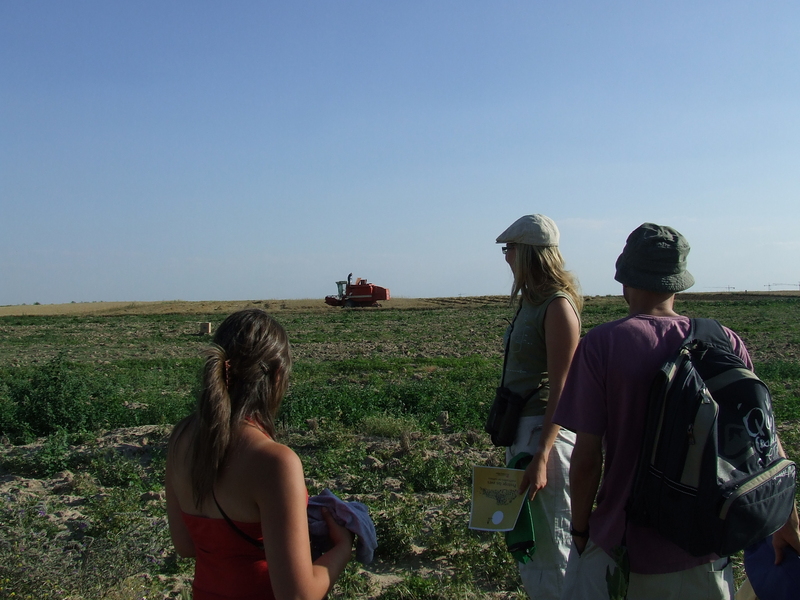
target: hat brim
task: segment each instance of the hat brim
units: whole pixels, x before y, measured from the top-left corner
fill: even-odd
[[[683,291],[693,286],[695,283],[694,277],[687,271],[678,274],[664,275],[656,275],[628,270],[623,267],[618,267],[614,277],[616,281],[632,288],[655,292],[668,293],[675,293]]]

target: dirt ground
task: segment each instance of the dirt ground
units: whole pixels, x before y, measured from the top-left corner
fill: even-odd
[[[77,479],[85,475],[68,471],[59,472],[50,478],[39,479],[22,477],[5,472],[0,467],[0,496],[16,506],[33,502],[60,508],[47,514],[46,518],[65,534],[87,520],[81,509],[88,501],[76,493]],[[154,452],[164,452],[171,427],[158,425],[118,429],[103,433],[92,445],[94,451],[105,450],[147,463]],[[376,558],[372,564],[362,567],[363,576],[371,581],[373,591],[369,597],[377,597],[381,590],[401,580],[412,571],[419,575],[443,576],[450,575],[453,567],[444,559],[431,560],[423,557],[424,548],[416,548],[419,556],[401,560],[383,560]],[[460,464],[465,468],[472,464],[497,464],[497,450],[483,442],[465,446],[463,442],[465,433],[434,435],[412,434],[411,443],[424,443],[430,453],[458,453]],[[468,501],[460,492],[431,494],[434,501],[419,501],[421,495],[417,494],[418,505],[429,506],[419,518],[424,522],[429,522],[441,516],[441,506],[454,502],[462,504]],[[380,455],[399,451],[401,440],[356,435],[354,443],[365,446],[369,452]],[[191,577],[187,574],[159,578],[167,589],[163,600],[179,597],[182,591],[191,587]],[[309,488],[325,487],[339,490],[348,483],[340,478],[354,477],[346,472],[326,481],[306,480]],[[11,451],[15,454],[33,452],[41,445],[40,441],[26,446],[0,445],[0,458]],[[285,433],[281,441],[291,446],[301,445],[300,438],[314,433]],[[165,503],[164,490],[144,493],[142,501]],[[387,478],[384,483],[386,489],[401,493],[399,480]],[[355,498],[366,503],[377,499],[377,495]],[[74,447],[73,452],[90,452],[89,448]],[[373,519],[385,518],[379,511],[372,515]],[[491,593],[487,593],[486,599],[496,597]],[[133,581],[141,575],[130,577]]]

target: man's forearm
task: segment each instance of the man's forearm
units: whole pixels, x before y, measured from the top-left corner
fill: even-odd
[[[599,485],[602,471],[602,438],[591,434],[578,433],[575,447],[572,455],[570,467],[570,487],[572,522],[574,529],[581,531],[588,531],[588,522]]]

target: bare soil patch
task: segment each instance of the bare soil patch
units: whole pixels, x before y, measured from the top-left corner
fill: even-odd
[[[81,491],[89,485],[100,496],[111,493],[111,488],[105,488],[88,473],[62,471],[48,478],[29,478],[6,472],[0,468],[0,494],[10,506],[39,506],[39,515],[60,531],[66,542],[84,527],[88,518],[84,511],[88,501]],[[501,464],[501,453],[478,434],[469,432],[437,435],[414,433],[406,440],[353,435],[353,445],[365,447],[369,453],[382,456],[405,454],[410,446],[423,445],[428,456],[458,456],[458,468],[469,469],[472,464]],[[108,452],[136,460],[148,469],[154,456],[164,455],[171,426],[149,425],[105,432],[83,446],[72,447],[72,451],[78,453]],[[454,565],[444,556],[428,556],[424,546],[414,546],[411,555],[399,560],[383,560],[377,556],[372,564],[361,567],[361,575],[370,581],[372,591],[364,598],[376,598],[385,589],[400,581],[411,572],[424,577],[448,577],[453,575]],[[412,495],[423,529],[433,527],[436,521],[442,518],[444,507],[458,507],[459,514],[446,516],[467,524],[469,499],[464,489],[441,493],[420,493]],[[163,600],[179,597],[191,588],[191,577],[188,573],[171,576],[157,576],[164,590]],[[322,481],[307,479],[309,489],[329,488],[335,491],[347,488],[354,476],[344,471]],[[285,433],[280,441],[298,449],[302,458],[304,446],[315,445],[315,431]],[[38,451],[43,444],[42,440],[25,446],[0,445],[0,464],[10,455],[18,456]],[[165,498],[163,490],[143,493],[141,500],[159,513],[165,513]],[[381,503],[381,494],[348,495],[337,492],[344,500],[356,500],[372,505]],[[399,481],[386,477],[384,486],[400,503],[407,494],[401,491]],[[147,573],[131,576],[120,584],[121,588],[152,579]],[[487,591],[483,598],[496,599],[517,597],[509,593]],[[362,469],[379,473],[384,466],[379,461],[368,461]],[[392,516],[384,510],[375,510],[371,517],[377,522]]]

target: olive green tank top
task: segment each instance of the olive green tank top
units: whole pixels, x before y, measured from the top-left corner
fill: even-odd
[[[567,299],[580,320],[580,316],[570,296],[563,292],[557,292],[538,305],[534,305],[523,299],[514,319],[507,329],[504,338],[504,345],[506,349],[505,366],[502,385],[514,392],[523,396],[527,396],[541,385],[541,389],[529,400],[522,412],[522,416],[536,416],[544,414],[549,393],[549,386],[547,378],[547,359],[544,323],[547,307],[556,298],[562,297]]]

